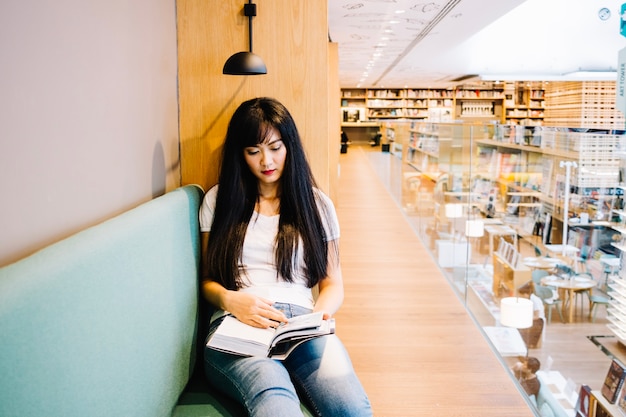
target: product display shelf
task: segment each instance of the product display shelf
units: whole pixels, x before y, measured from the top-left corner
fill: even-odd
[[[614,276],[610,278],[608,295],[611,297],[607,311],[608,313],[608,319],[610,323],[607,325],[622,343],[626,343],[626,283],[620,278]]]
[[[413,123],[407,135],[402,136],[407,144],[407,151],[403,159],[416,169],[434,180],[438,180],[442,174],[447,174],[446,183],[446,190],[450,192],[457,192],[468,188],[470,183],[469,174],[470,165],[469,130],[472,128],[468,125],[451,123],[422,123]]]
[[[543,136],[541,148],[544,155],[552,155],[553,158],[544,160],[544,171],[549,173],[550,183],[545,183],[542,191],[546,194],[554,196],[554,216],[562,221],[565,196],[565,183],[567,172],[567,167],[562,165],[571,162],[576,164],[570,166],[569,214],[577,218],[582,213],[587,213],[590,219],[597,221],[611,221],[612,217],[611,211],[617,194],[616,189],[619,182],[620,161],[619,150],[624,139],[622,134],[612,134],[610,130],[596,130],[589,132],[583,129],[548,129],[543,132]]]
[[[473,85],[463,84],[447,88],[342,88],[341,101],[342,111],[350,107],[354,115],[358,111],[361,121],[407,119],[443,122],[458,120],[479,122],[490,121],[506,124],[530,127],[541,126],[611,129],[623,129],[626,120],[621,112],[615,109],[616,91],[616,83],[611,81],[579,82],[537,82],[518,81],[505,83],[495,82],[484,82]]]
[[[503,90],[504,86],[500,83],[494,83],[488,88],[481,85],[471,86],[473,85],[466,85],[460,86],[455,89],[455,107],[454,118],[469,121],[475,120],[480,121],[491,120],[504,123],[504,95]]]
[[[502,98],[501,91],[496,93],[489,89],[484,89],[479,95],[473,90],[463,90],[451,88],[431,88],[427,89],[411,88],[346,88],[341,91],[341,106],[345,122],[356,120],[346,120],[345,114],[357,114],[361,121],[406,119],[421,120],[428,120],[440,122],[452,121],[455,117],[455,104],[459,106],[456,118],[485,118],[497,121],[502,121]]]
[[[470,141],[460,125],[452,129],[444,124],[420,124],[409,133],[407,162],[434,178],[438,175],[448,174],[447,189],[451,191],[467,190],[476,191],[475,187],[480,184],[479,199],[483,206],[490,197],[494,207],[501,210],[495,215],[505,218],[507,223],[518,230],[521,236],[525,236],[535,242],[536,224],[548,223],[545,243],[561,244],[565,209],[565,187],[566,167],[561,163],[576,162],[571,169],[567,211],[570,229],[569,235],[579,249],[591,239],[602,242],[612,239],[613,232],[605,227],[610,224],[619,174],[620,157],[616,151],[623,147],[623,136],[606,131],[588,132],[575,129],[561,129],[521,126],[497,127],[492,135],[485,135],[475,130]],[[586,212],[591,222],[581,225],[578,217]],[[488,187],[495,189],[496,193],[492,197]],[[446,134],[442,133],[442,126],[446,126]],[[481,184],[476,183],[478,178],[483,179]],[[473,150],[463,150],[472,146]]]
[[[595,390],[591,391],[592,402],[590,406],[591,411],[589,417],[622,417],[625,415],[619,408],[616,404],[612,404],[602,395],[601,391]]]
[[[341,106],[344,112],[351,108],[353,112],[358,109],[363,120],[414,119],[419,120],[428,119],[430,110],[434,107],[452,107],[451,97],[452,93],[444,89],[431,90],[427,89],[406,89],[371,88],[366,89],[342,89]]]
[[[494,251],[492,257],[494,270],[493,271],[493,285],[492,290],[495,298],[499,300],[504,297],[515,296],[516,289],[532,279],[531,270],[519,262],[508,259],[500,253]]]
[[[626,344],[626,272],[622,266],[617,274],[613,274],[609,276],[609,306],[607,310],[609,322],[608,327],[618,338],[622,344]],[[620,239],[612,241],[611,246],[617,250],[617,251],[622,264],[624,260],[624,253],[626,253],[626,212],[624,209],[624,191],[626,187],[621,182],[615,186],[616,200],[613,202],[611,214],[620,221],[611,224],[611,228],[619,234]],[[616,153],[621,159],[620,168],[620,172],[624,172],[624,168],[626,165],[626,155],[621,151]],[[620,144],[620,149],[624,148],[624,144]]]
[[[513,125],[534,126],[542,126],[545,113],[545,90],[543,82],[527,82],[519,81],[506,84],[504,92],[505,96],[505,123]]]
[[[407,149],[406,162],[418,170],[424,175],[435,181],[440,174],[439,163],[439,149],[440,145],[439,134],[439,125],[434,123],[412,123],[409,130]]]
[[[368,116],[370,119],[377,118],[377,119],[382,118],[386,119],[393,118],[400,118],[406,116],[406,90],[398,89],[387,89],[373,90],[371,89],[367,91],[367,99],[366,103]]]
[[[546,107],[544,125],[549,126],[563,126],[608,129],[623,129],[625,121],[623,114],[615,108],[616,92],[616,83],[612,81],[582,81],[578,82],[565,82],[549,83],[546,88]]]

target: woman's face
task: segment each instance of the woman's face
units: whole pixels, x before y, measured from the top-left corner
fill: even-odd
[[[269,185],[277,186],[282,175],[284,168],[287,152],[287,150],[278,132],[275,128],[269,128],[267,136],[263,142],[253,147],[248,147],[244,149],[244,158],[250,170],[258,180],[260,186]]]

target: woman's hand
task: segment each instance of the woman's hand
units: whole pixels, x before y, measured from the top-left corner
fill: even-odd
[[[281,323],[286,323],[288,320],[282,312],[272,306],[273,302],[269,300],[247,293],[239,291],[228,291],[223,298],[224,309],[233,315],[242,322],[255,327],[263,328],[276,327]]]

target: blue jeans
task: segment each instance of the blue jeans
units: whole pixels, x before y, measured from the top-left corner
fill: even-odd
[[[353,369],[349,356],[339,338],[333,334],[316,338],[301,344],[283,361],[259,357],[243,357],[205,348],[205,372],[209,382],[214,388],[244,405],[251,417],[287,417],[302,416],[299,402],[305,403],[314,414],[320,416],[362,417],[372,415],[371,407],[367,396]],[[311,312],[307,309],[296,305],[277,303],[273,306],[280,309],[288,318]]]

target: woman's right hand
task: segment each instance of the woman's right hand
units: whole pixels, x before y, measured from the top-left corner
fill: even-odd
[[[263,328],[276,327],[281,323],[286,323],[288,320],[284,314],[279,310],[273,307],[273,301],[255,295],[239,291],[227,291],[223,298],[223,304],[226,310],[242,322],[255,327]]]

